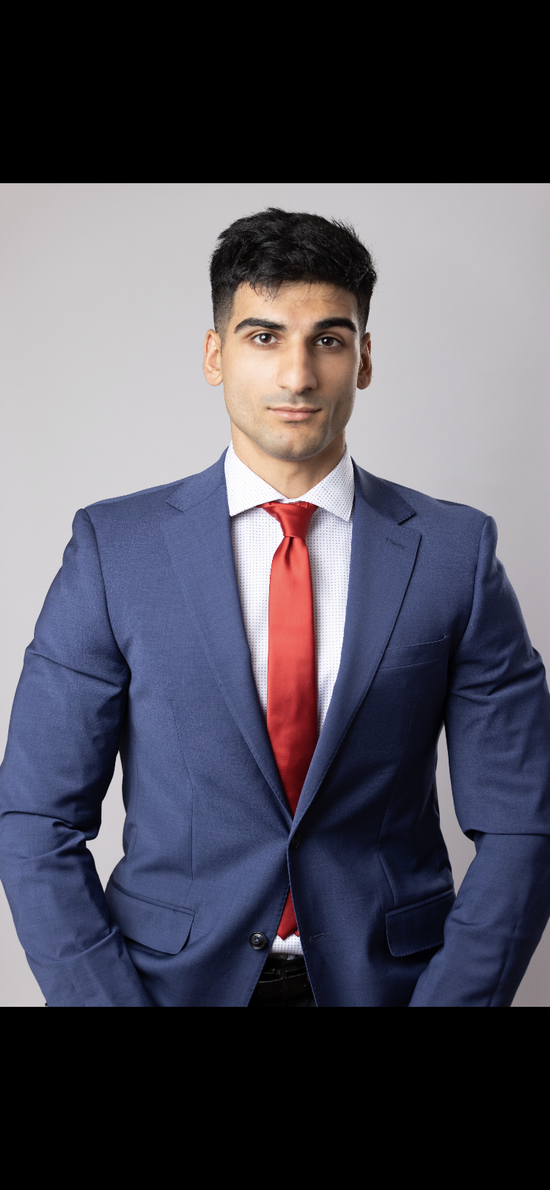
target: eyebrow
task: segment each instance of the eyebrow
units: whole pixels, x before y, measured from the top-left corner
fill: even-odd
[[[315,323],[311,331],[317,334],[321,332],[332,328],[341,327],[349,329],[352,333],[357,334],[357,327],[351,319],[339,316],[332,318],[325,318]],[[288,328],[283,324],[261,318],[246,318],[239,323],[234,329],[234,333],[248,327],[261,327],[271,331],[277,331],[284,332]]]

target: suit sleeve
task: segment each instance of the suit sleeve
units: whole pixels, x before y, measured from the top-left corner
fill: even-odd
[[[152,1006],[128,954],[120,929],[113,924],[87,841],[96,837],[101,823],[101,804],[112,778],[125,713],[129,671],[111,630],[94,529],[87,513],[81,510],[75,518],[72,538],[64,554],[63,565],[48,594],[26,657],[13,708],[5,759],[0,772],[0,871],[20,940],[49,1007],[147,1007]]]
[[[481,536],[472,607],[468,625],[451,663],[445,721],[455,810],[462,830],[476,841],[476,856],[468,870],[446,924],[444,946],[431,961],[417,984],[410,1007],[509,1007],[550,914],[550,699],[541,658],[531,645],[515,594],[495,554],[496,527],[491,517],[486,519]]]

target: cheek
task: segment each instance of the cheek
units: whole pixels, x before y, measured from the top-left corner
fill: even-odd
[[[354,407],[355,397],[355,387],[351,391],[348,389],[343,391],[333,405],[331,415],[331,423],[333,427],[343,428],[349,420]]]
[[[227,408],[254,416],[258,414],[261,408],[261,398],[273,392],[273,366],[265,360],[248,359],[241,364],[234,365],[224,369],[224,393]]]
[[[246,378],[241,377],[238,387],[233,388],[224,382],[224,395],[226,410],[233,425],[246,434],[255,435],[261,425],[260,403],[254,391],[247,383]]]
[[[325,358],[318,372],[318,376],[331,392],[337,393],[340,401],[352,400],[356,389],[359,369],[359,360],[350,354],[345,359],[333,357]]]

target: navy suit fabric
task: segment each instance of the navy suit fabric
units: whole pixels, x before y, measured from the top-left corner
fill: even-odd
[[[51,1006],[132,1007],[246,1007],[267,956],[249,945],[254,931],[274,939],[290,880],[302,944],[317,1005],[331,1007],[508,1007],[550,913],[550,701],[540,658],[530,643],[515,596],[495,553],[495,522],[475,509],[429,498],[355,469],[356,488],[349,592],[341,663],[330,706],[293,821],[287,808],[254,682],[236,580],[222,457],[214,466],[179,483],[96,504],[77,514],[61,570],[48,593],[18,686],[0,783],[0,872],[29,962]],[[435,776],[438,737],[445,723],[456,809],[461,828],[476,841],[477,854],[456,899],[447,851],[440,831]],[[126,816],[123,857],[103,893],[86,841],[96,837],[118,750],[123,762]]]

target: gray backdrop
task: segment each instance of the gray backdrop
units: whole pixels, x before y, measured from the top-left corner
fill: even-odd
[[[359,396],[347,437],[354,458],[371,472],[439,497],[473,505],[495,516],[500,532],[499,554],[517,591],[535,648],[550,660],[548,513],[550,478],[547,449],[548,389],[546,333],[549,305],[548,260],[548,184],[205,184],[5,184],[0,187],[2,342],[2,527],[0,755],[4,747],[11,704],[25,649],[48,587],[60,564],[76,509],[94,501],[177,479],[212,464],[227,444],[230,431],[221,389],[210,389],[202,375],[202,342],[211,321],[207,263],[219,232],[234,219],[272,204],[350,220],[375,255],[380,275],[369,322],[373,343],[374,380]],[[1,1006],[43,1006],[43,999],[17,940],[5,898],[0,891]],[[458,886],[474,852],[454,818],[443,739],[438,770],[443,824]],[[93,849],[103,882],[121,853],[120,776],[117,772],[106,800],[103,827]],[[550,1006],[550,934],[547,929],[513,1006]]]

